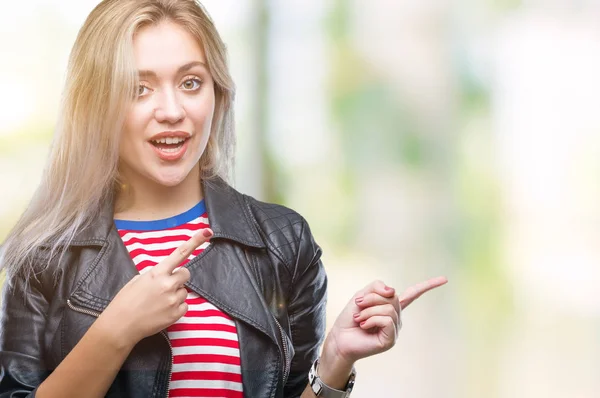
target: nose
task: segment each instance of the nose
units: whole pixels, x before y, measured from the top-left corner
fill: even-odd
[[[172,90],[167,90],[162,92],[159,96],[157,105],[154,111],[155,118],[158,122],[163,123],[175,124],[183,119],[186,115],[185,110],[177,96]]]

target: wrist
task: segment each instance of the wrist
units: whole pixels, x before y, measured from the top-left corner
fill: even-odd
[[[100,339],[108,346],[119,352],[124,351],[130,352],[138,341],[132,337],[130,332],[128,333],[127,329],[123,330],[122,328],[118,327],[118,323],[113,321],[103,312],[94,323],[91,328],[95,330],[98,337]]]
[[[332,388],[343,390],[348,382],[354,366],[354,361],[349,360],[340,355],[332,344],[326,339],[319,362],[317,373],[320,379],[327,385]]]

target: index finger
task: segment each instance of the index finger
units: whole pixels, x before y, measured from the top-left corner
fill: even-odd
[[[428,291],[443,285],[448,281],[446,277],[440,276],[412,286],[405,290],[399,298],[400,305],[402,309],[406,308],[409,305],[415,300]]]
[[[154,268],[171,274],[181,263],[189,257],[196,248],[207,241],[213,234],[212,230],[208,228],[196,232],[188,241],[183,243],[178,247],[169,255],[160,262]]]

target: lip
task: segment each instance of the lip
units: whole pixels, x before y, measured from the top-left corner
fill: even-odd
[[[183,143],[178,151],[174,152],[166,152],[162,151],[151,143],[149,144],[155,153],[161,160],[166,161],[176,161],[182,159],[185,154],[187,150],[190,139],[186,139]],[[170,136],[173,137],[175,136]]]
[[[149,140],[149,144],[152,148],[157,156],[164,161],[176,161],[182,158],[186,153],[191,136],[192,135],[184,131],[164,131],[153,136]],[[169,137],[176,138],[184,138],[185,140],[180,149],[176,152],[169,152],[169,153],[162,151],[155,146],[151,141],[158,140]]]
[[[168,137],[186,138],[190,138],[191,134],[188,133],[183,131],[164,131],[162,132],[157,134],[153,136],[148,140],[150,141],[157,140]]]

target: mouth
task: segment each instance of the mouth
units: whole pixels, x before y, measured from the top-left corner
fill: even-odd
[[[163,138],[150,140],[150,143],[157,149],[162,152],[169,153],[175,153],[181,149],[183,145],[187,142],[189,138],[177,137],[165,137]]]
[[[190,138],[191,138],[189,134],[184,132],[163,132],[152,137],[149,141],[158,157],[166,161],[172,161],[181,159],[186,151]]]

